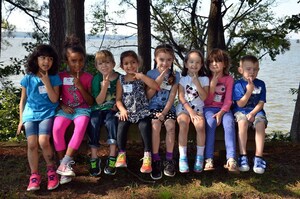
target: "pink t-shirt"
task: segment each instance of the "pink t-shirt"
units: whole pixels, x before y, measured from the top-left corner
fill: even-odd
[[[88,108],[89,106],[84,99],[80,92],[75,86],[73,82],[74,78],[67,72],[60,72],[59,75],[63,83],[61,87],[61,96],[62,102],[70,107],[75,108]],[[87,91],[91,88],[91,84],[93,77],[92,75],[86,72],[83,72],[80,77],[80,81],[85,90]]]
[[[213,94],[209,94],[206,100],[205,101],[205,107],[213,107],[222,108],[220,109],[226,112],[229,111],[232,104],[232,93],[234,80],[232,76],[228,75],[229,76],[223,76],[221,79],[220,77],[216,86],[215,93]],[[211,76],[209,79],[210,79],[211,82]]]

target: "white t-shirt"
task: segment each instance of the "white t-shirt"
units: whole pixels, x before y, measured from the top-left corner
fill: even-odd
[[[201,99],[199,95],[196,87],[192,81],[192,76],[191,78],[188,74],[187,76],[183,76],[180,80],[179,84],[184,88],[186,102],[187,101],[191,107],[192,108],[197,112],[203,113],[203,111],[204,101],[202,100]],[[200,76],[202,77],[198,77],[200,83],[202,87],[210,86],[209,85],[209,78],[205,76]],[[179,103],[176,109],[177,115],[182,111],[187,112],[187,110],[183,107],[181,103]]]

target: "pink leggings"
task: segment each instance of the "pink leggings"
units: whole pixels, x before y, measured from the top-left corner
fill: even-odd
[[[57,116],[54,121],[53,128],[53,139],[56,152],[57,151],[62,151],[66,150],[66,146],[65,135],[67,127],[71,124],[72,120],[69,119],[61,116]],[[78,117],[77,117],[73,120],[74,124],[74,131],[69,143],[68,145],[68,149],[69,147],[77,151],[82,141],[89,121],[89,117],[87,116],[80,116]]]

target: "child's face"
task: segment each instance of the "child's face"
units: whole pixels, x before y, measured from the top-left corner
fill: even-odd
[[[52,67],[53,61],[53,57],[45,56],[39,56],[37,59],[38,64],[39,68],[39,71],[43,72],[47,71]]]
[[[172,56],[170,53],[162,52],[160,52],[156,55],[155,60],[157,64],[157,67],[159,71],[164,71],[166,69],[171,68],[172,64],[174,60],[173,54]]]
[[[85,61],[84,56],[82,53],[77,52],[73,52],[69,50],[67,53],[67,65],[69,66],[70,70],[70,72],[74,74],[80,72],[81,70],[84,66]]]
[[[96,60],[96,63],[95,64],[97,69],[103,76],[107,76],[107,75],[111,74],[114,68],[115,64],[110,58],[105,58],[107,59],[100,59]]]
[[[240,67],[238,69],[239,71],[246,80],[253,80],[257,77],[259,69],[259,65],[258,63],[254,63],[250,61],[245,61],[241,63],[240,62]]]
[[[223,73],[225,67],[224,62],[220,61],[212,61],[211,63],[210,61],[209,68],[212,73]]]
[[[193,74],[198,74],[198,73],[200,70],[203,64],[203,60],[202,59],[198,54],[199,53],[194,52],[190,54],[188,59],[186,63],[185,64],[188,70],[188,73]]]
[[[127,73],[134,73],[138,72],[139,63],[138,60],[137,61],[134,57],[130,56],[126,56],[128,57],[124,57],[122,61],[122,66],[123,70]]]

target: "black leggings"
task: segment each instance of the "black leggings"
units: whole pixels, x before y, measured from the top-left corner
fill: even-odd
[[[152,139],[151,132],[151,121],[149,117],[145,117],[147,118],[141,119],[137,122],[139,130],[141,134],[144,146],[144,151],[147,152],[151,152],[152,148],[152,144],[151,137]],[[131,123],[132,122],[126,121],[120,121],[119,119],[118,123],[117,136],[117,141],[118,149],[124,151],[126,150],[127,136],[128,129]]]

